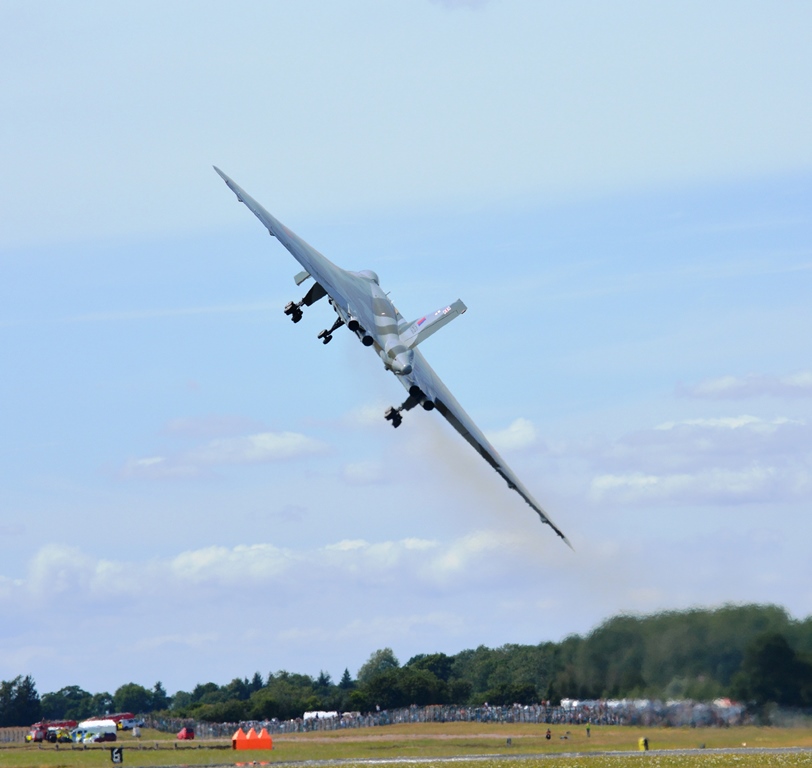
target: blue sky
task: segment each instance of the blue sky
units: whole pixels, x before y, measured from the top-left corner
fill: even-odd
[[[31,673],[42,693],[75,683],[93,691],[162,680],[169,691],[283,668],[305,673],[355,671],[377,647],[391,646],[402,662],[417,653],[549,640],[584,632],[618,611],[647,612],[750,601],[779,603],[800,618],[812,613],[809,504],[812,497],[812,285],[812,101],[812,10],[806,3],[571,3],[398,1],[138,4],[4,2],[0,7],[3,172],[0,238],[0,467],[0,679]],[[296,327],[281,314],[299,267],[221,183],[210,165],[217,164],[294,231],[343,267],[375,269],[405,316],[421,314],[460,297],[470,311],[420,348],[575,546],[570,552],[436,414],[412,411],[395,432],[381,414],[404,397],[400,385],[347,333],[323,348],[315,334],[330,322],[328,306],[314,305]]]

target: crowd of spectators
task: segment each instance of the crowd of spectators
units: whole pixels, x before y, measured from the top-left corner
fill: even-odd
[[[229,738],[238,727],[266,728],[270,734],[277,734],[373,727],[405,723],[442,722],[521,723],[584,725],[613,725],[723,727],[743,724],[746,720],[745,708],[724,698],[710,703],[687,701],[661,701],[644,699],[626,700],[565,700],[559,705],[544,703],[530,705],[494,706],[429,706],[377,711],[363,714],[357,712],[335,713],[305,713],[304,717],[283,721],[274,720],[242,723],[208,723],[166,718],[148,718],[146,725],[165,731],[176,731],[185,726],[192,726],[200,738]]]

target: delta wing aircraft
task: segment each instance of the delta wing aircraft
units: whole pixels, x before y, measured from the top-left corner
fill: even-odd
[[[325,345],[329,343],[335,331],[344,325],[366,346],[374,349],[381,359],[386,370],[391,371],[409,393],[401,405],[387,409],[384,416],[396,429],[402,422],[403,413],[419,405],[427,411],[436,409],[518,494],[536,511],[542,522],[548,525],[571,547],[570,543],[462,408],[427,362],[416,346],[468,309],[460,299],[410,322],[400,314],[380,285],[378,275],[370,270],[355,272],[345,270],[335,265],[277,220],[215,165],[215,170],[235,194],[299,263],[303,269],[294,278],[297,286],[312,278],[313,283],[300,301],[288,303],[283,311],[297,324],[303,316],[303,310],[326,296],[337,316],[335,322],[317,335]]]

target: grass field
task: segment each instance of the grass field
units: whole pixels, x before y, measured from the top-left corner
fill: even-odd
[[[171,735],[146,730],[138,742],[128,732],[115,744],[124,748],[124,767],[150,766],[255,765],[341,759],[350,768],[355,761],[384,760],[395,768],[418,758],[430,766],[445,758],[456,757],[455,768],[529,768],[529,758],[543,756],[543,766],[615,768],[628,764],[674,768],[733,766],[744,768],[759,766],[812,766],[812,729],[743,727],[725,729],[653,728],[593,726],[589,738],[582,726],[551,726],[552,739],[545,740],[546,725],[517,724],[431,723],[276,736],[273,751],[231,751],[227,741],[176,742]],[[5,745],[0,747],[0,766],[12,768],[87,768],[111,766],[109,744],[80,749],[69,745]],[[764,753],[764,749],[806,748],[806,752]],[[638,738],[648,737],[650,752],[638,752]],[[738,749],[735,754],[720,753],[721,749]],[[674,750],[690,750],[676,754]]]

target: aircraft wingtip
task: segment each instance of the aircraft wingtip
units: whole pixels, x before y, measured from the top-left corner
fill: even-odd
[[[553,530],[573,552],[575,551],[573,546],[566,536],[540,509],[536,508],[537,513],[538,513],[542,523],[549,525]]]

